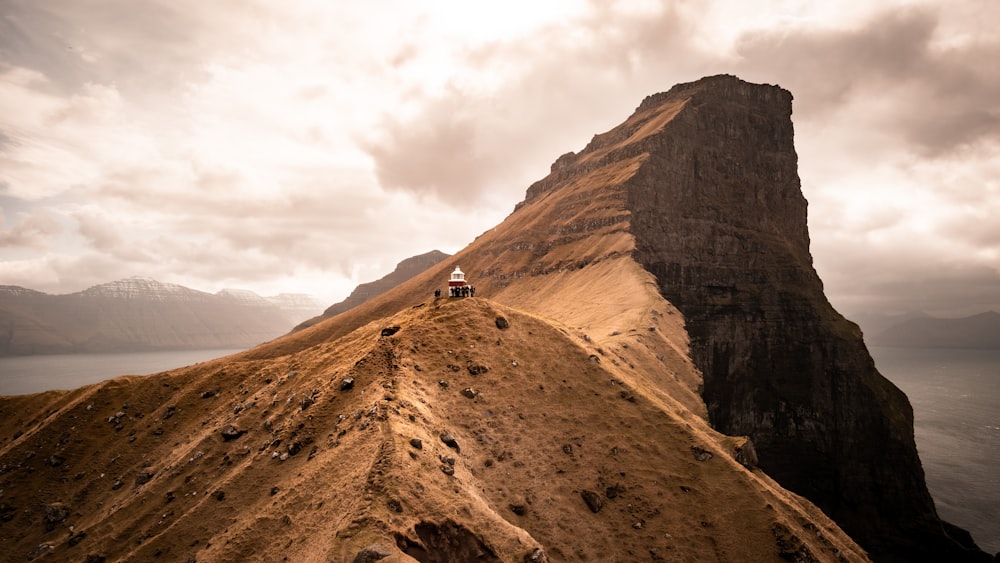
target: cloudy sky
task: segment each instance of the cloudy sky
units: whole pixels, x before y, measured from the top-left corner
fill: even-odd
[[[454,253],[507,216],[531,182],[545,176],[552,160],[624,120],[645,96],[710,74],[731,73],[750,81],[778,84],[793,92],[796,139],[816,265],[834,305],[843,312],[923,310],[946,315],[1000,308],[1000,9],[997,0],[918,1],[566,0],[483,2],[464,0],[333,2],[322,0],[0,0],[0,282],[62,294],[137,274],[212,292],[231,286],[261,293],[306,292],[337,302],[358,283],[384,276],[403,258],[435,249]]]

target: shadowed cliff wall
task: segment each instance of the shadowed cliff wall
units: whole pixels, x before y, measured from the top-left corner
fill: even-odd
[[[978,560],[987,556],[975,549],[968,534],[939,521],[926,486],[913,439],[913,412],[905,395],[878,373],[856,326],[831,308],[811,261],[806,220],[808,206],[800,190],[791,118],[791,93],[774,86],[750,84],[727,75],[676,86],[669,92],[647,98],[638,111],[684,99],[684,108],[656,135],[645,138],[640,148],[650,155],[630,181],[628,201],[636,243],[635,258],[656,276],[662,294],[685,314],[693,359],[704,373],[704,397],[713,426],[728,434],[752,436],[764,469],[786,487],[813,500],[879,560]]]

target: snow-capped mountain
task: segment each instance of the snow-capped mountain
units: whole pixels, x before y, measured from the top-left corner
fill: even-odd
[[[307,295],[283,295],[264,298],[249,290],[227,289],[214,294],[142,277],[132,277],[97,285],[76,293],[61,295],[52,295],[17,286],[0,286],[0,355],[17,355],[170,349],[233,348],[249,347],[284,334],[299,322],[320,312],[324,306]]]

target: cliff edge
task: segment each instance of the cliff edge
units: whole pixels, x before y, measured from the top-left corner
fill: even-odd
[[[459,252],[377,296],[329,318],[238,355],[143,378],[121,378],[69,392],[0,399],[0,541],[17,558],[234,560],[473,561],[830,561],[989,560],[965,535],[937,519],[914,447],[911,410],[903,394],[878,375],[856,328],[829,307],[809,257],[805,201],[799,189],[788,91],[719,75],[648,97],[624,124],[594,138],[583,151],[562,155],[509,217]],[[472,298],[433,298],[458,265],[478,291]]]
[[[684,314],[691,341],[691,357],[704,376],[703,395],[713,427],[725,433],[752,437],[765,470],[781,484],[815,502],[880,561],[951,560],[985,560],[967,533],[938,519],[914,444],[912,408],[904,394],[878,373],[856,326],[832,309],[810,260],[806,202],[800,190],[791,118],[792,94],[778,87],[750,84],[730,76],[718,76],[676,86],[667,93],[647,98],[630,120],[636,124],[600,137],[573,163],[564,163],[561,174],[570,174],[576,166],[590,167],[593,159],[629,158],[635,151],[649,154],[627,185],[627,204],[636,246],[635,259],[655,276],[661,293]],[[617,148],[617,137],[635,138],[666,113],[675,115],[654,134]]]

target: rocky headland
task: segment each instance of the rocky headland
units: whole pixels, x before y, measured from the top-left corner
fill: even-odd
[[[989,561],[965,533],[937,519],[913,442],[912,414],[906,397],[876,372],[857,327],[831,309],[810,261],[805,201],[798,187],[789,92],[717,75],[647,98],[623,124],[560,158],[507,219],[462,250],[376,297],[329,318],[235,356],[143,378],[121,378],[72,391],[0,399],[0,541],[16,559],[120,560],[550,561]],[[477,287],[475,298],[433,298],[458,265]]]

